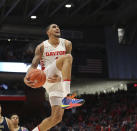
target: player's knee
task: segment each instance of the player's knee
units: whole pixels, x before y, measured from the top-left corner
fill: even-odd
[[[73,58],[71,54],[66,54],[65,56],[66,60],[68,60],[70,62],[74,61],[73,60]]]

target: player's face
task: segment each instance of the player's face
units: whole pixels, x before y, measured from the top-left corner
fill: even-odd
[[[51,24],[53,25],[50,25],[50,27],[48,31],[48,33],[47,31],[49,38],[51,36],[58,37],[59,39],[60,35],[61,35],[59,26],[55,24]]]
[[[18,115],[12,115],[11,118],[12,123],[14,124],[18,124],[19,123],[19,119]]]

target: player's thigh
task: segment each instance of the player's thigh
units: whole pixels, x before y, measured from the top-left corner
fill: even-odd
[[[58,75],[58,71],[59,71],[56,65],[56,61],[55,60],[52,64],[48,65],[48,67],[44,70],[46,74],[46,76],[47,78],[51,77],[55,75]]]
[[[59,70],[62,70],[63,63],[65,59],[72,59],[72,58],[71,54],[68,54],[64,55],[60,57],[56,60],[56,65]]]
[[[62,98],[58,92],[55,92],[56,93],[56,96],[51,96],[50,95],[49,100],[51,107],[55,105],[57,105],[61,106],[62,104],[63,96]],[[57,91],[63,92],[63,91],[58,89]],[[61,87],[58,85],[57,85],[54,90],[55,91],[55,90],[57,87],[57,86]]]

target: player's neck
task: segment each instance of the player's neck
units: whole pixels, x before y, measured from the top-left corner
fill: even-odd
[[[14,128],[19,128],[19,125],[18,124],[14,124]]]
[[[50,44],[54,45],[58,45],[59,43],[59,38],[55,38],[54,36],[54,38],[50,37],[48,41],[49,41]]]
[[[3,120],[3,118],[1,114],[0,115],[0,124]]]

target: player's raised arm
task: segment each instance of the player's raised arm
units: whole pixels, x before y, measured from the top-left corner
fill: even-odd
[[[31,81],[29,81],[28,76],[27,77],[28,72],[32,70],[37,68],[40,61],[41,57],[42,56],[44,47],[43,44],[41,44],[37,46],[35,50],[35,55],[32,61],[32,63],[30,67],[27,72],[26,76],[24,78],[24,83],[28,86],[33,87],[34,85],[35,84]]]
[[[43,50],[44,48],[42,44],[41,44],[37,46],[35,50],[35,55],[32,61],[31,67],[28,69],[28,73],[31,69],[36,69],[37,68],[40,61],[41,57],[43,53]]]

